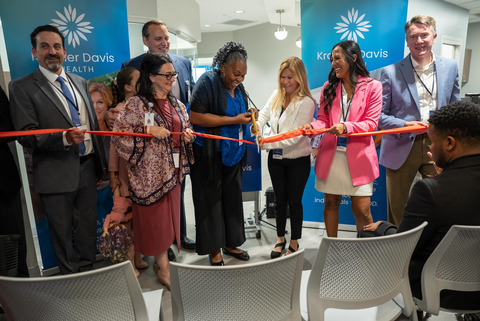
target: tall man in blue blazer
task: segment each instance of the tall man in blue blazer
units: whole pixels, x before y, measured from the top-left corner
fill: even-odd
[[[431,17],[423,15],[417,15],[405,24],[406,42],[411,54],[404,59],[383,69],[380,78],[383,88],[383,105],[379,123],[379,128],[386,129],[411,126],[425,123],[432,112],[452,102],[460,101],[460,91],[457,64],[455,60],[446,58],[436,55],[431,51],[437,37],[435,20]],[[436,175],[432,160],[426,155],[429,150],[430,140],[425,132],[419,133],[406,133],[383,136],[381,147],[379,163],[386,167],[386,172],[388,212],[388,220],[397,226],[401,223],[414,177],[419,170],[423,178]]]
[[[161,53],[167,55],[171,58],[175,70],[179,73],[175,82],[173,83],[172,94],[187,107],[194,84],[195,84],[192,75],[192,71],[191,62],[187,59],[181,56],[169,53],[170,41],[167,27],[164,22],[157,20],[152,20],[145,23],[142,29],[142,35],[144,44],[149,48],[149,53]],[[195,242],[187,237],[186,232],[186,223],[184,203],[184,199],[185,181],[182,185],[181,200],[181,220],[180,225],[181,247],[187,249],[195,249]],[[145,54],[142,54],[123,63],[121,68],[132,67],[139,70]],[[175,258],[173,251],[169,249],[169,259],[171,260]]]
[[[97,226],[96,204],[97,198],[96,179],[106,179],[107,165],[102,141],[98,136],[86,134],[86,130],[99,130],[97,119],[86,81],[80,77],[66,72],[62,67],[66,54],[63,34],[55,27],[47,25],[38,27],[31,33],[32,55],[38,60],[39,66],[33,73],[9,83],[10,101],[10,111],[13,125],[16,131],[43,129],[73,129],[70,131],[17,137],[19,142],[25,147],[33,149],[33,187],[39,195],[47,218],[53,246],[60,272],[66,274],[91,270],[95,261]]]

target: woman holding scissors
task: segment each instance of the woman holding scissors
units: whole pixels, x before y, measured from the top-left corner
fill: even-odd
[[[291,237],[288,249],[287,255],[298,250],[298,241],[301,237],[303,220],[303,209],[302,202],[303,192],[310,173],[310,155],[312,151],[308,137],[300,136],[278,142],[259,144],[264,149],[269,150],[268,161],[268,167],[276,199],[276,208],[277,242],[271,254],[271,259],[280,257],[286,245],[285,230],[288,204],[290,211]],[[278,88],[272,94],[266,105],[259,114],[257,125],[259,133],[268,120],[271,125],[271,136],[288,132],[296,129],[307,122],[312,121],[315,109],[315,102],[309,89],[305,67],[301,59],[294,56],[286,59],[281,63],[278,76]]]

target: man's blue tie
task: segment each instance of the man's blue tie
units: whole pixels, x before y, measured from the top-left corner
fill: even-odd
[[[57,79],[57,82],[59,82],[61,87],[61,89],[67,101],[68,107],[69,107],[73,123],[75,127],[80,127],[81,125],[78,112],[73,102],[74,101],[71,93],[69,89],[65,83],[63,78],[60,75]],[[83,141],[79,144],[79,151],[82,156],[85,152],[85,145]]]

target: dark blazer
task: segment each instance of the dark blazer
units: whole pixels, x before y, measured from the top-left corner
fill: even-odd
[[[16,137],[5,137],[0,139],[0,196],[5,196],[6,198],[10,198],[20,190],[21,186],[21,182],[18,170],[14,158],[10,149],[8,143],[15,140]],[[6,94],[0,86],[0,132],[7,131],[14,131],[11,121],[9,107],[9,103]]]
[[[480,225],[480,214],[478,200],[480,193],[480,154],[476,154],[457,158],[447,165],[441,174],[435,177],[419,180],[413,187],[405,210],[405,214],[397,233],[399,233],[412,229],[425,221],[429,222],[420,237],[411,260],[410,280],[417,278],[420,282],[421,270],[426,261],[441,241],[452,225]],[[465,292],[455,295],[450,291],[443,291],[441,298],[441,306],[447,308],[454,308],[461,309],[463,305],[476,304],[476,309],[480,300],[480,292],[472,292],[464,296]],[[418,267],[412,271],[412,264]],[[476,298],[470,297],[470,294]]]
[[[177,72],[179,72],[177,79],[180,89],[180,99],[183,104],[187,107],[189,91],[191,95],[195,83],[192,75],[192,71],[191,64],[189,60],[181,56],[169,53],[168,55],[171,59],[174,67]],[[144,57],[147,54],[143,54],[122,63],[122,68],[132,67],[140,71],[140,67]]]
[[[25,130],[61,128],[69,128],[74,127],[71,119],[61,101],[38,67],[33,73],[9,83],[11,118],[16,131]],[[33,149],[33,184],[37,193],[58,193],[71,192],[77,189],[80,178],[80,165],[78,145],[64,146],[61,132],[50,134],[18,137],[18,141],[25,147]],[[67,73],[86,104],[91,130],[99,130],[98,124],[86,81],[77,75]],[[96,162],[97,177],[101,179],[107,179],[106,174],[108,168],[102,141],[100,136],[92,135],[94,154]]]

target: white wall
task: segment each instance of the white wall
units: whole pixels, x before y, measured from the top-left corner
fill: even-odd
[[[459,80],[461,83],[463,66],[464,54],[467,36],[469,14],[468,10],[446,2],[441,0],[410,0],[408,6],[407,19],[410,19],[416,15],[428,15],[432,17],[436,20],[437,39],[433,47],[434,54],[441,55],[442,36],[447,36],[461,39],[462,43],[460,50],[461,56],[459,66]],[[409,51],[405,43],[405,55],[409,54]]]
[[[157,14],[157,0],[127,0],[127,4],[128,22],[135,22],[144,23],[150,20],[154,19],[158,19]]]
[[[173,32],[174,31],[169,29],[174,29],[182,34],[192,38],[198,41],[201,40],[200,21],[200,10],[198,5],[195,0],[157,0],[158,2],[157,8],[158,14],[158,18],[167,24],[169,31]],[[178,36],[178,32],[175,32]]]
[[[476,23],[469,24],[468,32],[467,37],[466,48],[472,50],[471,63],[470,62],[469,82],[464,83],[461,89],[461,97],[464,97],[465,93],[476,93],[480,92],[480,64],[478,63],[480,60],[480,22]]]
[[[198,57],[212,57],[220,47],[224,45],[227,41],[234,41],[241,42],[246,46],[248,57],[248,66],[247,75],[244,82],[245,87],[253,101],[259,109],[263,108],[274,89],[277,89],[277,82],[278,70],[282,61],[286,58],[293,56],[301,57],[301,49],[295,45],[295,41],[300,35],[300,27],[287,26],[288,34],[287,38],[282,41],[275,39],[274,32],[278,26],[270,23],[266,23],[232,32],[206,33],[202,33],[202,41],[198,45]]]
[[[233,32],[229,31],[230,32],[222,32],[202,33],[201,37],[202,41],[197,44],[198,54],[198,58],[204,58],[213,57],[219,48],[221,48],[226,42],[234,40]]]

